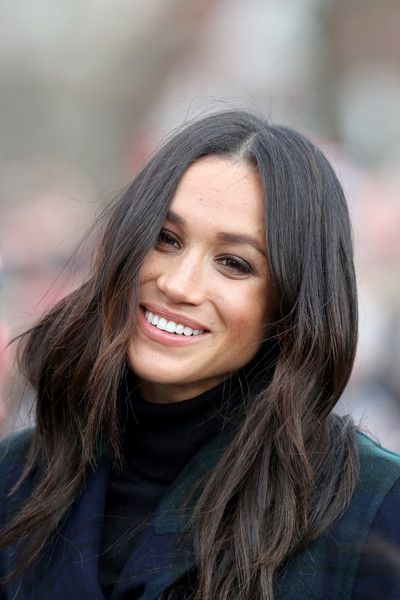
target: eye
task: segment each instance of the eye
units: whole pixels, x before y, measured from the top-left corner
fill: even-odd
[[[155,246],[157,249],[174,248],[180,248],[180,243],[168,230],[162,229],[159,234]]]
[[[225,256],[218,259],[219,264],[223,264],[222,265],[226,271],[230,271],[232,274],[243,275],[250,275],[254,273],[252,266],[246,261],[238,257],[232,256]]]

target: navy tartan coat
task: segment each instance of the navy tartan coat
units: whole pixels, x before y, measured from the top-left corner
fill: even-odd
[[[383,449],[362,434],[358,434],[360,458],[360,478],[350,506],[332,529],[303,551],[292,557],[282,572],[276,587],[276,600],[350,600],[361,551],[375,516],[384,498],[400,478],[400,456]],[[88,476],[84,489],[54,541],[43,551],[38,560],[20,576],[7,583],[0,592],[0,600],[100,600],[104,598],[98,582],[98,559],[102,530],[102,523],[108,479],[109,466],[105,457]],[[177,541],[183,525],[182,514],[179,508],[186,492],[196,480],[216,463],[226,442],[220,438],[213,440],[199,452],[183,471],[171,490],[163,499],[122,572],[112,595],[113,600],[129,599],[131,585],[141,585],[140,600],[154,600],[190,569],[195,567],[194,556],[189,548],[183,548]],[[0,527],[4,526],[29,496],[35,483],[34,476],[27,479],[14,495],[7,497],[7,492],[18,477],[22,469],[32,431],[28,430],[11,436],[0,445]],[[14,566],[14,547],[9,547],[0,553],[0,578]],[[400,520],[400,505],[397,514]]]

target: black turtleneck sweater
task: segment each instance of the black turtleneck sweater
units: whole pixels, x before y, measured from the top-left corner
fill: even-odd
[[[120,402],[123,414],[123,453],[125,461],[123,470],[111,470],[105,510],[101,552],[99,560],[100,584],[106,597],[111,595],[113,587],[139,536],[163,496],[185,466],[207,441],[229,424],[232,412],[241,405],[245,394],[244,379],[237,375],[216,387],[194,398],[175,403],[159,404],[144,401],[136,391],[133,374],[129,373],[122,387]]]

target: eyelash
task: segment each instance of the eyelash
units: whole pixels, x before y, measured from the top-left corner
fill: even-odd
[[[251,265],[246,261],[238,257],[229,255],[218,258],[218,262],[231,272],[242,275],[250,275],[255,273]],[[155,248],[162,251],[163,246],[168,246],[171,248],[180,248],[180,242],[166,230],[161,230],[156,243]]]
[[[164,244],[169,246],[173,246],[175,247],[179,246],[179,244],[178,240],[174,237],[167,231],[163,229],[162,229],[159,234],[155,247],[158,248]]]

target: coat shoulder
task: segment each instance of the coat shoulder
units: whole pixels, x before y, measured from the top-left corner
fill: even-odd
[[[376,516],[384,511],[390,518],[400,510],[397,494],[393,495],[400,479],[400,456],[384,448],[363,433],[357,431],[357,439],[359,462],[359,472],[354,494],[346,510],[326,532],[303,550],[292,557],[287,564],[278,587],[277,599],[296,598],[306,598],[310,600],[319,600],[323,598],[353,598],[352,591],[357,580],[360,561],[365,552],[371,553],[370,534],[375,535],[376,531],[373,527]],[[393,537],[393,528],[389,518],[387,527],[378,532],[384,544],[383,549],[387,548],[387,544]],[[389,513],[386,506],[395,507]],[[385,504],[388,497],[391,501],[389,505]]]
[[[385,448],[363,433],[358,432],[357,436],[360,466],[360,481],[364,489],[377,490],[384,490],[388,491],[392,486],[400,477],[400,455]]]
[[[28,428],[13,433],[0,441],[0,468],[12,462],[18,461],[25,458],[29,449],[33,436],[34,428]]]
[[[34,429],[30,428],[13,433],[0,441],[0,497],[3,498],[8,491],[18,479],[25,465],[33,435]]]
[[[384,447],[377,441],[373,440],[370,436],[358,430],[357,435],[357,439],[360,453],[366,456],[377,456],[389,461],[396,463],[400,466],[400,454],[399,454]]]

